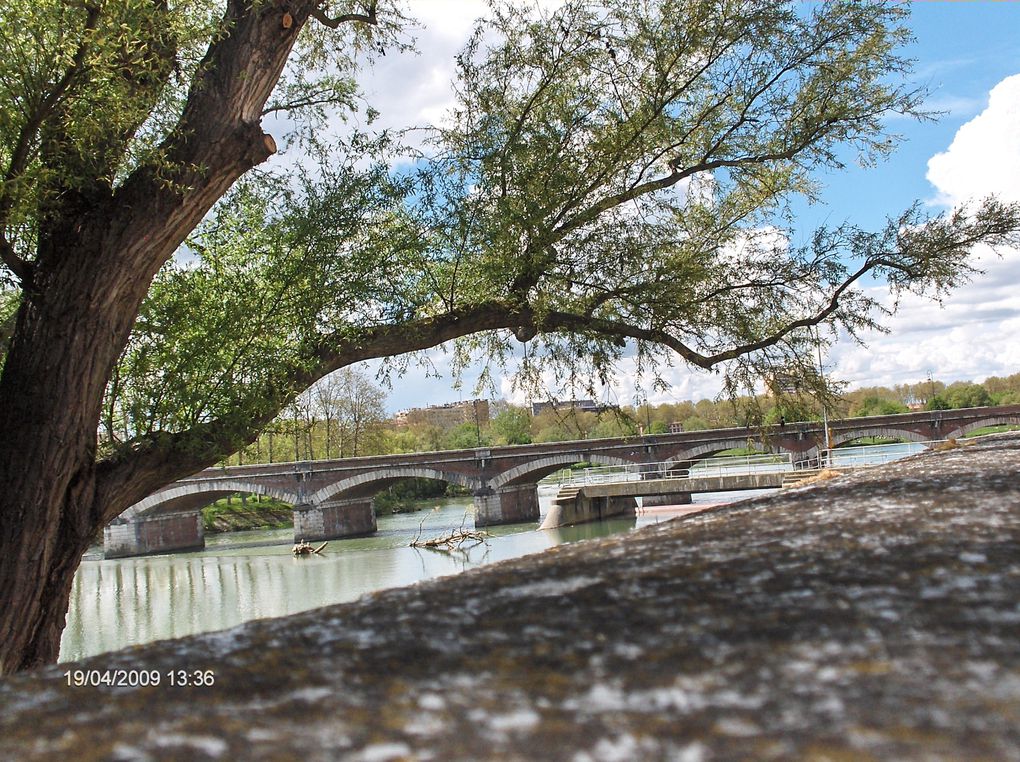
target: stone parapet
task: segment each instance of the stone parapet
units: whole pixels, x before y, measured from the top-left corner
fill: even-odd
[[[153,644],[0,680],[0,759],[294,759],[590,760],[869,759],[1020,760],[1020,436],[987,437],[978,443],[723,507],[623,535],[573,545],[286,618],[253,621],[231,630]],[[155,670],[163,684],[148,688],[68,687],[65,671]],[[174,688],[165,676],[175,670],[214,672],[212,686]]]

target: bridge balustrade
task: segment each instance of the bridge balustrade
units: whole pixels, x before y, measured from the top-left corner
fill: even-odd
[[[787,471],[793,470],[792,454],[787,453],[723,456],[693,461],[668,461],[619,466],[588,467],[574,471],[556,472],[564,475],[556,481],[561,486],[577,486],[647,480],[666,480],[716,476],[739,475],[753,473]]]

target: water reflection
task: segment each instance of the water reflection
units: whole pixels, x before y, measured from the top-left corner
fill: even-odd
[[[273,617],[355,599],[374,590],[410,584],[492,562],[537,552],[562,543],[601,537],[670,518],[668,513],[658,512],[636,517],[540,532],[535,523],[492,528],[489,542],[462,553],[441,553],[407,547],[420,528],[423,537],[436,536],[463,526],[471,529],[470,501],[445,501],[428,513],[404,514],[379,518],[379,532],[371,537],[331,541],[322,556],[295,558],[290,554],[291,530],[233,533],[210,537],[203,552],[140,558],[83,562],[75,579],[60,658],[66,661],[155,640],[226,628],[254,618]],[[541,495],[546,504],[552,495]]]

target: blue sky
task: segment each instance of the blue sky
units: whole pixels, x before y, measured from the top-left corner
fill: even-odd
[[[834,224],[848,218],[863,226],[876,227],[890,214],[903,210],[915,199],[926,200],[935,197],[934,188],[926,177],[928,160],[938,152],[945,151],[962,125],[976,116],[986,107],[990,90],[1008,76],[1020,73],[1020,2],[957,2],[913,2],[909,24],[917,40],[906,52],[916,60],[913,82],[932,91],[927,103],[929,110],[947,112],[935,122],[918,122],[906,118],[889,120],[889,128],[905,138],[894,155],[877,167],[864,169],[851,164],[844,172],[823,176],[826,186],[825,205],[807,210],[808,221],[818,224]]]
[[[934,213],[974,196],[993,192],[1020,202],[1020,2],[914,2],[909,24],[917,39],[906,52],[916,60],[913,82],[930,89],[929,108],[946,112],[934,123],[895,118],[887,124],[904,138],[895,154],[877,167],[865,169],[850,164],[844,172],[821,177],[825,187],[821,204],[798,206],[800,229],[846,221],[874,229],[919,199]],[[841,342],[825,358],[825,370],[855,386],[917,382],[931,374],[945,380],[976,380],[1020,371],[1020,252],[1008,252],[1003,259],[982,258],[987,271],[940,306],[920,299],[906,299],[898,315],[886,322],[894,333],[869,337],[867,348]],[[402,125],[438,120],[452,102],[453,57],[469,33],[472,19],[485,9],[480,0],[409,0],[410,13],[424,24],[417,34],[419,56],[386,56],[362,80],[370,102],[382,112],[384,124]],[[469,375],[462,391],[452,388],[452,378],[422,379],[412,369],[411,376],[395,384],[386,406],[392,410],[473,397]],[[673,388],[649,399],[660,402],[715,396],[719,387],[717,376],[677,367],[668,373]],[[626,404],[633,400],[634,369],[625,363],[606,399]],[[442,353],[432,355],[441,372],[448,366]],[[513,397],[508,381],[503,383],[502,394]]]

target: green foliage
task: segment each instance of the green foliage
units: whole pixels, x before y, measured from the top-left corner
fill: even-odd
[[[909,412],[909,408],[905,405],[901,403],[876,396],[870,396],[861,401],[850,413],[855,417],[859,417],[883,415],[889,415]]]
[[[236,494],[227,498],[221,498],[202,509],[201,513],[205,532],[215,532],[260,529],[273,529],[293,526],[293,506],[273,498],[260,496]]]
[[[496,444],[514,445],[519,444],[528,444],[532,441],[530,413],[524,408],[513,406],[508,406],[494,417],[491,423],[490,428]]]
[[[837,334],[875,327],[881,304],[857,284],[875,275],[898,291],[942,294],[970,273],[967,257],[974,243],[1015,243],[1020,211],[992,200],[932,220],[911,208],[874,233],[847,226],[818,232],[801,248],[787,245],[788,202],[795,194],[813,194],[816,170],[840,168],[848,146],[863,164],[878,160],[895,147],[884,122],[890,114],[916,115],[924,93],[904,85],[905,9],[892,4],[830,3],[805,8],[792,3],[714,4],[676,0],[570,0],[556,9],[496,1],[457,59],[456,104],[447,123],[429,131],[425,155],[405,148],[391,132],[368,133],[375,116],[352,84],[366,55],[405,49],[400,29],[408,21],[391,2],[378,4],[377,25],[311,23],[303,30],[263,115],[285,118],[294,162],[250,172],[225,195],[155,280],[106,391],[100,426],[100,453],[120,457],[175,434],[198,455],[244,448],[241,459],[338,455],[667,431],[675,421],[689,429],[816,417],[821,404],[835,410],[833,394],[810,361],[813,350]],[[137,0],[85,5],[17,0],[0,17],[0,156],[8,170],[0,198],[1,223],[12,252],[27,261],[38,255],[40,221],[56,219],[78,191],[86,208],[142,169],[172,186],[177,168],[166,148],[197,81],[227,74],[202,68],[206,51],[237,28],[218,2],[186,0],[168,5]],[[485,355],[495,370],[514,363],[514,339],[528,344],[516,383],[548,393],[594,391],[624,352],[637,351],[640,375],[653,381],[676,358],[699,367],[721,367],[731,398],[783,373],[799,378],[798,392],[770,413],[756,396],[745,397],[740,411],[713,404],[602,415],[580,413],[526,422],[520,412],[458,431],[378,432],[378,411],[364,431],[300,392],[331,372],[362,360],[426,349],[455,338],[454,367]],[[0,319],[21,300],[13,290],[0,307]],[[396,360],[387,371],[407,370],[409,361]],[[214,446],[202,426],[218,426]]]
[[[993,404],[992,397],[983,386],[972,383],[958,382],[948,386],[945,393],[945,398],[950,407],[954,409],[989,406]]]
[[[439,498],[462,497],[471,493],[466,488],[431,479],[408,478],[399,480],[374,496],[374,509],[377,515],[415,511],[432,506],[424,502]]]
[[[1006,377],[989,377],[982,384],[989,394],[995,405],[1020,404],[1020,372]]]
[[[488,437],[483,435],[479,426],[473,422],[465,422],[446,432],[443,442],[444,446],[443,449],[469,449],[489,444]]]
[[[775,404],[763,417],[763,422],[767,424],[775,424],[808,421],[822,421],[822,411],[818,400],[806,395],[790,395],[776,399]],[[747,402],[748,406],[754,408],[757,402]]]
[[[971,431],[964,435],[964,438],[968,438],[987,435],[988,434],[1001,433],[1020,430],[1020,426],[1005,424],[982,427]]]
[[[949,402],[943,397],[939,395],[936,395],[929,399],[925,406],[925,410],[946,410],[951,409]]]

